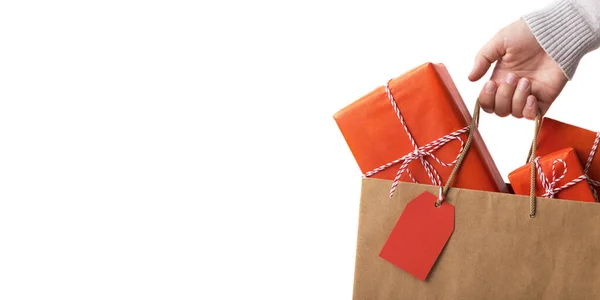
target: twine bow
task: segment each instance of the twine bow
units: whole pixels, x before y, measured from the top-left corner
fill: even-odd
[[[542,186],[546,192],[541,196],[543,197],[552,198],[559,192],[567,188],[587,179],[588,177],[584,174],[570,181],[559,187],[555,186],[567,175],[567,165],[565,161],[561,159],[557,159],[553,161],[552,166],[552,181],[550,181],[545,175],[542,170],[540,163],[539,164],[540,157],[536,157],[535,162],[536,168],[540,178]],[[561,175],[557,177],[556,166],[559,162],[563,165],[562,171],[563,171]]]
[[[425,159],[429,157],[445,167],[452,166],[456,164],[463,150],[465,144],[459,136],[464,133],[468,132],[470,126],[465,127],[433,141],[420,148],[417,144],[409,130],[392,94],[389,87],[390,80],[386,83],[384,87],[389,100],[409,139],[414,149],[414,150],[399,158],[365,173],[365,177],[369,177],[402,162],[392,184],[389,194],[390,199],[392,197],[396,189],[402,175],[406,172],[410,178],[414,183],[418,183],[408,168],[408,165],[413,161],[419,160],[426,171],[432,184],[438,186],[442,186],[442,181],[440,175],[430,162]],[[434,153],[438,149],[453,140],[458,140],[461,144],[459,151],[454,161],[447,163],[439,159]]]

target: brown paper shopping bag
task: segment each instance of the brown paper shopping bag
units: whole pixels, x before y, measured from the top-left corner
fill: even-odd
[[[426,280],[422,281],[381,258],[379,254],[395,224],[409,201],[425,191],[438,194],[441,189],[437,186],[400,182],[393,197],[389,198],[390,180],[366,178],[362,180],[362,187],[353,298],[374,300],[383,299],[407,299],[414,300],[437,299],[503,299],[600,299],[600,204],[461,189],[449,187],[450,181],[443,191],[445,196],[444,200],[455,206],[454,230]],[[476,130],[480,108],[476,106],[471,131]],[[529,162],[533,163],[535,155],[535,137]],[[536,178],[536,168],[532,168],[532,178]],[[464,151],[468,156],[468,144]],[[459,172],[460,163],[455,166]]]

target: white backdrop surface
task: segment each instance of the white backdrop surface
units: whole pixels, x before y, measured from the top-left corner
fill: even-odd
[[[0,6],[0,299],[351,299],[361,174],[332,117],[334,113],[388,80],[426,61],[445,63],[470,110],[486,78],[474,84],[467,80],[476,52],[494,33],[528,11],[547,5],[547,1],[399,1],[5,1]],[[600,52],[585,56],[577,72],[547,115],[586,128],[600,130],[598,117],[597,70],[600,66]],[[504,177],[525,160],[533,124],[529,121],[483,114],[480,130]]]

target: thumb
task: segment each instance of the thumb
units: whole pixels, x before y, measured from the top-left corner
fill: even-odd
[[[487,72],[491,65],[493,63],[498,60],[503,56],[505,52],[503,40],[503,37],[498,34],[496,36],[486,43],[476,56],[473,68],[468,78],[471,81],[476,81],[480,79]]]

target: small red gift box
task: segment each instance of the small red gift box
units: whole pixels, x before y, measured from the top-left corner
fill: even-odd
[[[545,117],[542,122],[538,137],[536,155],[545,155],[563,148],[570,147],[574,149],[577,156],[582,165],[583,171],[588,177],[588,183],[594,187],[594,191],[596,195],[600,195],[600,183],[596,180],[600,180],[600,158],[595,158],[600,137],[600,133],[589,130],[572,125],[549,118]]]
[[[536,196],[552,198],[590,202],[595,202],[595,198],[583,172],[580,162],[573,148],[567,148],[542,156],[538,156],[535,163],[537,176],[535,185],[536,191]],[[530,195],[531,169],[531,164],[527,164],[508,174],[508,177],[515,194],[526,195]]]

